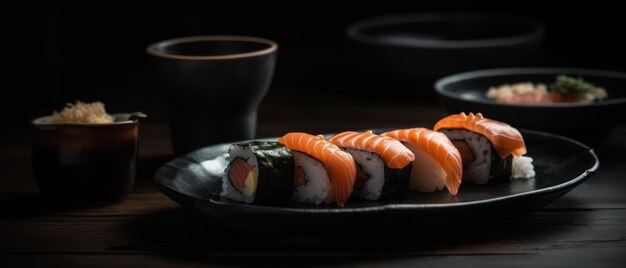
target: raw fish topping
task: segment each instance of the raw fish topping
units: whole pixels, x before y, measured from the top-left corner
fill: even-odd
[[[516,129],[505,123],[485,118],[481,113],[474,114],[469,112],[469,115],[462,113],[447,116],[436,123],[433,130],[437,131],[441,129],[464,129],[476,132],[484,136],[490,141],[501,158],[504,158],[511,154],[517,157],[526,154],[526,147],[521,133]]]
[[[362,133],[350,131],[346,131],[336,135],[328,140],[341,147],[348,148],[353,148],[373,152],[381,156],[388,168],[399,169],[403,168],[413,161],[415,157],[414,154],[397,140],[389,137],[381,136],[374,134],[370,131]]]

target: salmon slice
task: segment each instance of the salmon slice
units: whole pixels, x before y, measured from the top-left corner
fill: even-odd
[[[521,133],[516,129],[505,123],[485,118],[481,113],[467,115],[464,113],[460,113],[447,116],[436,123],[433,130],[437,131],[441,129],[464,129],[478,133],[486,137],[491,143],[500,157],[504,159],[511,154],[516,157],[523,156],[526,152],[526,147]]]
[[[423,128],[413,128],[409,129],[403,129],[386,132],[380,135],[390,137],[406,143],[408,148],[412,148],[416,152],[424,152],[433,159],[436,166],[437,162],[445,174],[442,179],[449,192],[453,195],[457,194],[462,178],[462,159],[458,150],[443,133],[441,133]],[[433,180],[429,176],[435,172],[429,173],[436,168],[431,166],[429,170],[423,170],[427,167],[422,163],[414,163],[411,175],[411,189],[422,190],[418,187],[414,186],[416,184],[429,183],[422,180]],[[424,158],[420,157],[420,161],[424,162]],[[427,174],[426,178],[423,174]]]
[[[277,141],[290,149],[302,152],[316,159],[322,163],[328,172],[332,187],[331,192],[331,199],[340,206],[344,206],[352,192],[356,176],[356,165],[351,155],[341,150],[340,148],[324,139],[322,136],[314,136],[306,133],[295,132],[284,135]]]
[[[348,131],[336,135],[329,139],[329,141],[340,147],[347,148],[352,148],[372,152],[380,155],[387,167],[395,169],[400,169],[405,167],[415,159],[414,154],[397,140],[390,137],[387,137],[374,134],[370,131],[368,131],[363,133]]]

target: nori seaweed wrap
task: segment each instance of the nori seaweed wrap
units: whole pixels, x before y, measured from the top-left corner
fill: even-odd
[[[288,202],[291,198],[293,188],[294,168],[294,160],[291,151],[285,146],[276,142],[253,141],[245,143],[231,145],[226,159],[229,163],[225,171],[223,179],[223,191],[221,195],[237,201],[242,201],[246,203],[265,204],[272,204]]]

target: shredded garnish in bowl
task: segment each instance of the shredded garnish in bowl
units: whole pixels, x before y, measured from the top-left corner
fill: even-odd
[[[521,83],[509,84],[489,88],[486,94],[487,98],[494,100],[499,103],[512,104],[538,104],[561,103],[586,103],[604,99],[608,97],[606,91],[602,88],[585,81],[581,78],[576,78],[563,75],[559,75],[554,82],[548,85],[540,83],[525,82]]]
[[[78,101],[74,104],[70,103],[60,112],[54,112],[52,116],[50,116],[49,122],[58,124],[67,123],[101,124],[112,123],[114,122],[114,118],[110,115],[106,113],[104,105],[102,102],[85,103]]]

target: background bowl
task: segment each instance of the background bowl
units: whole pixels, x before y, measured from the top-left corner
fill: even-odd
[[[544,33],[544,29],[541,23],[535,20],[522,17],[498,14],[425,13],[421,14],[401,14],[370,18],[354,23],[347,28],[347,37],[357,44],[357,59],[362,60],[364,65],[390,79],[405,79],[436,78],[457,72],[485,68],[516,66],[528,62],[540,46]]]
[[[576,138],[589,143],[596,143],[613,128],[620,125],[626,125],[626,121],[623,117],[626,111],[626,73],[599,70],[558,68],[506,68],[475,71],[452,75],[438,80],[435,84],[435,90],[444,101],[449,112],[453,113],[462,112],[481,112],[487,117],[506,122],[517,128],[527,128],[557,133]],[[575,103],[550,105],[518,105],[500,104],[486,98],[485,94],[489,87],[520,82],[539,82],[548,84],[554,81],[557,75],[562,74],[579,77],[598,86],[605,88],[609,96],[608,99],[586,104]]]
[[[172,146],[176,154],[182,154],[209,145],[235,140],[252,139],[256,133],[257,115],[258,107],[267,93],[273,76],[278,48],[277,42],[262,38],[245,36],[206,35],[176,38],[153,43],[146,48],[155,82],[168,102],[169,119]]]

